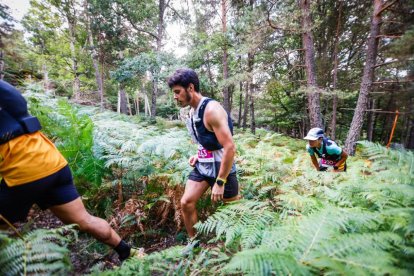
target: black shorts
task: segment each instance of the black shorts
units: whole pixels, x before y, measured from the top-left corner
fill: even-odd
[[[36,204],[43,210],[53,206],[60,205],[70,202],[78,198],[79,195],[74,185],[72,175],[69,166],[65,166],[65,167],[53,174],[44,178],[18,186],[8,187],[3,178],[0,184],[0,214],[12,223],[25,220],[32,205]],[[6,223],[0,219],[0,224]]]
[[[226,198],[231,198],[237,196],[239,193],[239,186],[236,172],[232,173],[231,172],[227,178],[227,181],[224,187],[225,187],[224,192],[223,198],[228,199]],[[191,172],[189,176],[189,179],[193,181],[200,182],[205,181],[209,184],[212,189],[214,185],[216,180],[215,178],[208,177],[201,175],[197,168],[194,168]]]

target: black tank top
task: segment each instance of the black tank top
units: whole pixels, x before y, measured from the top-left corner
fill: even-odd
[[[207,104],[213,100],[209,98],[205,98],[202,103],[198,111],[198,115],[199,121],[194,121],[192,115],[191,120],[191,124],[194,135],[197,140],[205,149],[213,151],[221,149],[223,147],[218,141],[216,136],[214,132],[209,131],[204,124],[204,114]],[[232,136],[233,134],[233,124],[229,114],[228,115],[228,125],[230,129]]]

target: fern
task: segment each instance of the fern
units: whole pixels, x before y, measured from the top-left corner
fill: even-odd
[[[354,231],[351,226],[354,219],[363,218],[376,219],[368,214],[351,211],[344,214],[334,209],[329,210],[325,209],[302,220],[294,220],[287,226],[274,227],[263,233],[262,245],[256,248],[244,250],[236,254],[225,268],[226,272],[233,273],[241,272],[253,275],[286,274],[302,275],[324,270],[340,272],[347,274],[357,271],[361,273],[366,271],[386,273],[400,270],[393,266],[394,258],[389,251],[403,243],[399,235],[387,232],[341,234],[341,232]],[[382,265],[376,266],[375,259],[369,257],[373,255],[381,257]]]
[[[275,219],[274,215],[270,211],[267,204],[264,202],[250,201],[245,200],[222,206],[211,216],[203,223],[199,223],[195,226],[198,231],[206,234],[215,232],[217,239],[225,235],[226,245],[229,245],[239,239],[242,248],[249,248],[254,246],[260,242],[261,238],[261,234],[266,227]]]
[[[183,258],[182,251],[184,247],[180,246],[176,246],[165,250],[148,255],[141,259],[132,258],[126,261],[123,266],[113,271],[101,273],[96,273],[100,275],[180,275],[219,274],[221,269],[228,260],[227,255],[216,249],[201,249],[191,254],[185,258]]]
[[[400,150],[391,150],[377,144],[371,142],[363,141],[358,143],[364,146],[363,154],[371,160],[375,161],[375,166],[377,171],[387,171],[389,167],[394,174],[394,178],[401,183],[408,184],[413,184],[414,178],[414,153],[410,151]]]
[[[236,254],[224,268],[224,273],[241,273],[249,275],[270,275],[274,274],[279,275],[304,275],[309,274],[310,271],[305,266],[298,264],[295,258],[291,254],[271,248],[265,247],[246,250]]]
[[[42,229],[27,233],[22,239],[11,239],[1,236],[0,251],[0,275],[18,275],[35,274],[39,275],[64,274],[70,271],[71,267],[67,245],[78,237],[73,226],[66,226],[60,228],[48,230]]]

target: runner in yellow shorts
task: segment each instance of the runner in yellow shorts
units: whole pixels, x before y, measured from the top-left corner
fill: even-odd
[[[43,209],[50,209],[64,224],[77,224],[81,230],[87,232],[97,239],[112,247],[118,254],[121,261],[127,258],[135,252],[110,226],[105,220],[91,215],[87,211],[74,185],[71,172],[67,162],[55,146],[44,134],[39,131],[41,127],[39,121],[28,113],[27,104],[20,92],[8,83],[0,80],[0,175],[2,179],[0,185],[0,227],[6,227],[6,221],[12,223],[25,220],[32,205],[36,204]]]

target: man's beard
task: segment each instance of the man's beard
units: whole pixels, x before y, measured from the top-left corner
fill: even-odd
[[[189,90],[185,89],[185,101],[179,101],[179,105],[180,103],[181,107],[185,107],[189,105],[191,100],[192,100],[192,96],[191,95],[188,91]]]
[[[189,93],[187,89],[185,90],[186,92],[186,102],[190,103],[190,102],[192,98],[191,94]]]

